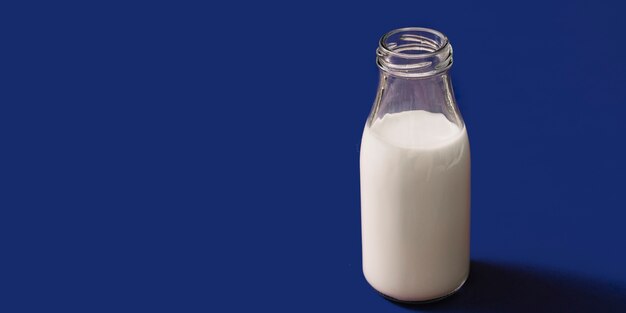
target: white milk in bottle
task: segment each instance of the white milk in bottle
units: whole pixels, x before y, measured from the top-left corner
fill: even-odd
[[[468,274],[469,250],[469,212],[470,198],[469,187],[470,161],[469,146],[466,131],[447,120],[444,115],[418,110],[385,115],[364,130],[361,147],[361,181],[362,215],[363,267],[367,281],[385,296],[404,301],[425,301],[445,296],[461,286]]]

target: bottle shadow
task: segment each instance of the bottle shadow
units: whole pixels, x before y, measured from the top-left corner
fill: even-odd
[[[455,294],[441,301],[428,304],[412,305],[393,302],[395,305],[416,311],[434,312],[449,311],[478,312],[540,312],[626,312],[626,285],[616,285],[534,268],[499,264],[480,261],[472,261],[470,269],[470,275],[464,287]]]

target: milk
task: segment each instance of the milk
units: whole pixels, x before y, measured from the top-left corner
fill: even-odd
[[[465,127],[459,128],[442,114],[418,110],[389,114],[365,127],[362,139],[360,164],[363,271],[368,282],[383,295],[403,301],[426,301],[449,295],[461,287],[468,275],[469,265],[470,177],[470,157],[469,144]]]

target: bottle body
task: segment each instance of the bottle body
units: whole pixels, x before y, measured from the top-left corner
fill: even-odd
[[[375,104],[363,132],[360,161],[363,270],[367,281],[380,293],[395,300],[411,302],[429,301],[447,296],[457,290],[466,281],[469,271],[470,197],[470,151],[466,127],[456,107],[447,70],[418,77],[399,77],[394,73],[388,73],[381,68],[381,83]]]

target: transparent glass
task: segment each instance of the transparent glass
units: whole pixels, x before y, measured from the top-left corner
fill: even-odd
[[[394,300],[406,302],[425,302],[440,299],[453,293],[463,285],[469,272],[470,180],[470,160],[469,143],[466,128],[455,99],[449,73],[452,62],[452,48],[446,36],[435,30],[424,28],[403,28],[386,33],[381,39],[377,51],[377,64],[380,69],[380,80],[377,95],[363,132],[360,163],[361,179],[361,204],[363,271],[368,283],[383,295]]]
[[[386,34],[381,38],[377,52],[377,63],[380,70],[380,81],[375,102],[368,120],[368,124],[378,118],[382,118],[385,114],[411,110],[423,110],[444,114],[448,119],[459,127],[463,127],[463,122],[456,104],[448,71],[452,64],[452,48],[446,36],[437,31],[424,28],[404,28],[392,31]]]

